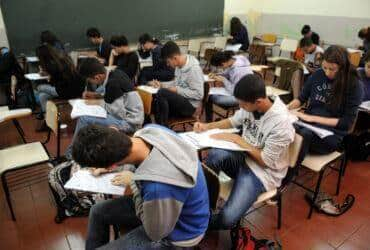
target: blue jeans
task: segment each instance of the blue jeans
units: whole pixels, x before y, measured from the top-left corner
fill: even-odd
[[[214,95],[210,95],[212,96],[209,96],[208,101],[205,107],[206,117],[206,121],[209,122],[213,121],[213,104],[216,104],[220,106],[225,108],[229,108],[233,107],[238,106],[238,102],[236,98],[233,96]]]
[[[40,104],[43,113],[44,112],[46,111],[46,104],[48,100],[58,97],[58,93],[56,91],[55,87],[49,84],[42,84],[37,86],[37,90],[39,98]]]
[[[153,242],[146,234],[140,220],[136,215],[134,202],[131,197],[126,196],[105,201],[95,204],[90,210],[88,226],[88,232],[86,242],[86,250],[98,249],[103,250],[136,249],[174,249],[168,242],[164,241]],[[109,229],[110,225],[121,227],[122,226],[127,229],[130,228],[135,228],[122,237],[109,243]]]
[[[78,132],[85,126],[93,124],[105,126],[113,126],[126,133],[133,133],[136,129],[126,121],[118,119],[113,116],[109,114],[108,113],[107,118],[103,118],[88,116],[83,116],[78,119],[74,134],[72,141],[72,142],[68,147],[66,151],[65,155],[68,159],[72,159],[72,148],[73,142]]]
[[[206,164],[218,174],[221,170],[230,177],[234,179],[234,183],[229,197],[224,206],[218,214],[212,215],[209,226],[209,229],[213,230],[230,229],[238,222],[249,209],[257,199],[259,195],[265,191],[263,184],[245,163],[245,153],[218,149],[211,149],[208,153]]]

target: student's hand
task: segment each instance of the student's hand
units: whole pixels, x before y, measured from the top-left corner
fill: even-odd
[[[177,88],[173,86],[169,87],[167,89],[172,92],[175,93],[177,93]]]
[[[110,169],[104,168],[89,168],[90,173],[94,176],[99,176],[103,174],[111,172],[108,170]]]
[[[213,79],[217,82],[222,82],[222,84],[225,80],[225,77],[219,75],[215,75],[215,76],[211,78]]]
[[[119,173],[118,173],[111,181],[113,185],[122,186],[129,186],[132,180],[134,173],[130,171],[123,171]]]
[[[85,99],[85,104],[88,105],[98,105],[98,106],[101,104],[101,100],[97,99],[87,99],[86,101]]]
[[[82,95],[82,98],[85,99],[94,99],[96,97],[96,93],[91,91],[84,91]]]
[[[218,140],[228,141],[237,144],[242,147],[248,149],[251,147],[240,135],[231,133],[217,133],[219,134],[214,134],[210,136],[212,138]]]
[[[119,55],[115,49],[113,49],[112,48],[111,53],[113,56],[118,56]]]
[[[299,111],[292,110],[291,113],[299,118],[300,120],[311,123],[314,122],[313,116],[306,114],[302,112],[297,112]]]
[[[156,88],[160,88],[161,86],[160,82],[156,80],[154,80],[149,82],[148,81],[148,85],[153,87]]]
[[[106,60],[103,58],[97,57],[98,61],[102,64],[106,64],[105,63]]]
[[[208,124],[199,122],[196,122],[193,127],[193,130],[198,133],[206,131],[209,129],[208,126]]]

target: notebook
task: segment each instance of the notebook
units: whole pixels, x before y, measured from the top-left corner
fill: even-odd
[[[140,85],[142,86],[138,86],[137,88],[143,91],[147,92],[151,94],[157,94],[157,93],[159,89],[157,88],[153,88],[155,87],[144,85]]]
[[[107,112],[102,106],[98,105],[87,105],[83,99],[78,99],[69,102],[72,106],[71,118],[74,119],[83,116],[89,116],[103,118],[107,118]]]

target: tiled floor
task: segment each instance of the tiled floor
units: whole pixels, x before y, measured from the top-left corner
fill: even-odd
[[[284,249],[370,249],[370,190],[369,186],[370,174],[370,165],[367,161],[358,163],[349,163],[346,174],[342,183],[342,187],[339,197],[340,202],[349,193],[355,195],[356,199],[354,206],[345,214],[339,217],[329,217],[315,212],[311,220],[307,220],[308,206],[304,198],[304,190],[294,185],[290,185],[283,197],[283,223],[281,231],[276,229],[276,208],[267,206],[253,213],[248,216],[249,224],[254,236],[258,238],[277,238],[281,240]],[[69,218],[61,224],[54,224],[55,208],[48,189],[47,180],[14,191],[11,195],[15,210],[17,221],[12,221],[2,193],[0,204],[0,249],[43,249],[48,250],[83,249],[87,223],[87,218]],[[216,233],[211,233],[201,245],[201,249],[229,249],[229,243],[228,231]],[[0,125],[1,136],[0,141],[0,148],[20,143],[15,128],[9,123]],[[46,133],[34,133],[35,119],[21,119],[21,124],[26,132],[28,141],[46,139]],[[337,171],[328,171],[323,183],[323,189],[330,194],[334,194],[337,177]],[[309,173],[305,173],[297,179],[311,185],[315,182],[314,175]],[[55,154],[56,150],[54,137],[48,145],[51,154]],[[70,141],[70,134],[62,137],[63,150]],[[46,166],[43,171],[47,171]]]

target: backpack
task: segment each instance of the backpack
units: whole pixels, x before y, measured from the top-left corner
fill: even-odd
[[[252,236],[250,229],[246,227],[242,227],[238,225],[232,229],[230,233],[231,237],[232,245],[232,250],[269,250],[282,249],[280,245],[266,239],[257,240],[257,239]]]
[[[57,214],[54,221],[58,224],[62,222],[65,218],[70,217],[80,217],[87,216],[91,207],[95,204],[97,200],[102,200],[105,198],[104,195],[98,194],[94,194],[65,189],[64,186],[73,174],[80,169],[79,165],[73,161],[68,161],[61,163],[52,169],[49,173],[48,180],[49,178],[49,186],[51,190],[57,209]]]

